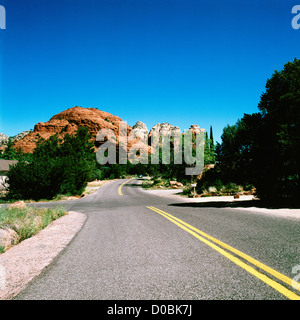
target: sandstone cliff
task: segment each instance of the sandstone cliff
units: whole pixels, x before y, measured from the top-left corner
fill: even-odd
[[[95,141],[97,133],[102,129],[112,129],[117,137],[120,135],[119,128],[119,123],[122,119],[107,112],[102,111],[95,108],[83,108],[78,106],[66,110],[55,115],[47,122],[41,122],[35,125],[34,130],[21,139],[14,143],[14,147],[18,149],[22,149],[24,152],[29,153],[33,152],[39,137],[46,139],[57,133],[61,139],[66,134],[74,134],[80,126],[87,127],[93,138]],[[126,130],[123,134],[127,135],[132,129],[130,126],[126,125]]]
[[[116,145],[122,142],[127,143],[127,152],[133,145],[146,151],[152,152],[151,146],[151,137],[156,134],[163,135],[165,134],[170,136],[181,133],[180,128],[167,123],[159,123],[152,127],[149,133],[147,126],[143,122],[139,121],[132,127],[128,126],[125,122],[120,131],[119,123],[123,120],[119,117],[95,108],[85,108],[77,106],[61,112],[55,115],[47,122],[41,122],[36,124],[33,131],[26,131],[14,137],[13,138],[15,148],[20,149],[26,153],[32,153],[39,138],[47,139],[57,133],[61,139],[67,134],[74,134],[80,126],[87,127],[92,136],[92,138],[95,142],[97,148],[101,143],[96,142],[97,134],[101,129],[111,129],[114,133],[116,137]],[[193,125],[189,128],[195,133],[201,131],[198,125]],[[8,137],[2,134],[0,137],[4,141],[8,141]]]

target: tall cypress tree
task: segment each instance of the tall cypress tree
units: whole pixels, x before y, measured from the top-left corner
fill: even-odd
[[[207,130],[205,133],[205,138],[204,155],[204,163],[205,165],[213,163],[212,162],[210,148],[210,139],[209,141]]]
[[[214,142],[213,133],[212,126],[210,126],[210,149],[212,150],[214,146]]]
[[[210,128],[210,138],[209,142],[210,154],[211,163],[214,164],[215,162],[215,148],[213,134],[213,130],[211,125]]]

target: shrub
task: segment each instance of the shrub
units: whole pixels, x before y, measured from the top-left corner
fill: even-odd
[[[93,144],[90,140],[91,137],[86,128],[80,127],[75,136],[66,135],[63,140],[59,139],[57,134],[44,141],[40,141],[33,153],[30,160],[21,160],[12,168],[8,174],[9,191],[8,198],[21,199],[31,199],[35,200],[44,199],[51,199],[59,194],[79,195],[83,192],[95,169],[95,156],[93,148]]]

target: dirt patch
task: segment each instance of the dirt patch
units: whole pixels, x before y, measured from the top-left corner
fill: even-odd
[[[86,219],[86,215],[76,212],[69,212],[68,214],[54,221],[44,229],[39,232],[34,236],[24,241],[13,247],[3,254],[0,255],[0,300],[7,300],[12,298],[25,288],[28,283],[42,272],[43,269],[50,264],[53,260],[67,245],[82,227]]]

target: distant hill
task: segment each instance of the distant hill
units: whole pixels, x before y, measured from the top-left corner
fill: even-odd
[[[28,153],[32,153],[40,136],[45,139],[57,133],[61,138],[68,133],[72,135],[77,131],[78,127],[82,126],[87,127],[93,138],[95,140],[98,132],[102,129],[112,129],[118,138],[119,134],[119,123],[122,119],[107,112],[102,111],[95,108],[85,108],[76,106],[61,112],[55,115],[47,122],[41,122],[36,124],[33,131],[28,134],[14,143],[14,147]],[[126,135],[133,129],[127,125],[127,130]]]
[[[55,115],[48,122],[40,122],[35,125],[33,130],[25,131],[11,138],[14,141],[13,145],[16,149],[20,149],[26,153],[32,153],[35,148],[39,138],[47,139],[56,133],[62,139],[67,133],[72,135],[77,132],[78,128],[81,126],[87,127],[92,136],[92,139],[96,142],[96,134],[102,129],[109,129],[113,130],[118,144],[120,137],[126,137],[133,131],[135,134],[136,139],[130,139],[127,142],[127,152],[132,145],[137,143],[141,139],[147,143],[149,140],[149,146],[151,135],[159,133],[167,133],[171,134],[180,132],[179,128],[168,123],[159,123],[152,127],[149,132],[144,122],[139,121],[132,127],[126,124],[124,129],[126,132],[119,132],[119,123],[123,120],[119,117],[98,109],[96,108],[85,108],[77,106],[63,111]],[[2,141],[2,149],[8,141],[9,137],[4,134],[0,134],[0,145]],[[190,129],[194,132],[200,132],[200,129],[198,125],[191,125]],[[140,147],[144,147],[146,145],[141,143]],[[99,146],[95,142],[95,147]]]

